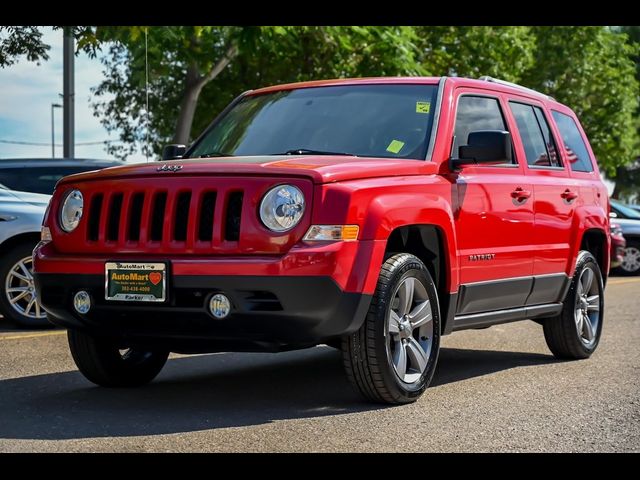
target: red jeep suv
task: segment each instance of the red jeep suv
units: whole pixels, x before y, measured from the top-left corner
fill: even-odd
[[[588,358],[598,345],[603,323],[604,281],[609,269],[610,246],[607,193],[587,138],[574,112],[546,95],[485,76],[478,80],[458,78],[380,78],[307,82],[247,91],[230,104],[191,146],[168,145],[163,162],[118,167],[66,177],[59,182],[44,221],[42,240],[34,252],[35,279],[41,303],[54,323],[68,328],[69,347],[79,369],[91,382],[108,387],[136,386],[151,381],[161,370],[170,352],[259,351],[275,352],[327,344],[341,348],[349,381],[369,400],[390,403],[413,402],[423,393],[434,375],[442,334],[531,318],[542,325],[547,344],[557,358]]]

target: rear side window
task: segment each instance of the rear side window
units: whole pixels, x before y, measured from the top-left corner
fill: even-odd
[[[452,153],[453,156],[458,156],[459,146],[467,144],[469,133],[479,130],[497,130],[508,131],[498,100],[494,98],[464,95],[459,98],[457,110],[454,135],[455,135]]]
[[[541,109],[531,105],[514,102],[510,102],[510,106],[513,113],[524,148],[528,166],[555,167],[560,167],[559,156],[548,124]]]
[[[585,172],[593,172],[593,165],[584,140],[573,118],[565,114],[555,111],[551,111],[563,140],[570,167],[572,171]]]

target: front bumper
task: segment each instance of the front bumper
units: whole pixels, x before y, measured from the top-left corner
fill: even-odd
[[[155,304],[107,301],[104,297],[104,275],[35,274],[35,281],[41,304],[47,311],[52,322],[60,326],[84,330],[96,335],[110,336],[121,339],[124,345],[162,346],[172,351],[184,352],[233,350],[238,351],[276,351],[316,344],[357,330],[364,319],[371,300],[371,295],[343,292],[330,277],[172,276],[168,286],[167,303]],[[232,313],[223,320],[216,319],[207,312],[208,299],[216,293],[224,293],[232,301]],[[79,289],[90,292],[93,306],[86,315],[80,315],[72,308],[72,297]]]
[[[287,255],[275,257],[195,257],[177,256],[172,259],[123,254],[115,258],[70,256],[57,253],[52,244],[39,245],[34,252],[34,276],[40,301],[53,323],[70,328],[82,329],[96,335],[104,335],[123,339],[123,345],[159,345],[176,352],[217,351],[277,351],[320,343],[355,331],[362,325],[371,300],[374,287],[371,272],[375,271],[376,281],[384,250],[384,243],[372,241],[362,242],[341,242],[308,248],[294,248]],[[161,304],[105,301],[104,263],[114,261],[165,261],[169,266],[167,301]],[[226,319],[219,320],[210,315],[207,308],[210,297],[216,293],[225,293],[232,301],[232,312]],[[93,306],[86,315],[79,315],[72,307],[73,295],[80,290],[86,290],[91,294]]]

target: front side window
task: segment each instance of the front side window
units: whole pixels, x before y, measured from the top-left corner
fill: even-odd
[[[555,111],[551,111],[563,140],[569,164],[572,171],[585,172],[593,172],[593,165],[584,140],[573,118],[568,115]]]
[[[480,130],[497,130],[506,131],[508,130],[497,98],[464,95],[459,98],[458,102],[455,125],[453,146],[451,154],[454,156],[458,156],[460,146],[468,144],[468,139],[469,133]]]
[[[438,85],[400,85],[359,85],[304,88],[248,96],[242,99],[221,118],[185,156],[191,157],[228,156],[281,155],[300,150],[307,153],[333,153],[372,157],[425,159],[432,128]]]
[[[523,145],[528,166],[555,167],[560,167],[557,151],[547,122],[541,109],[534,106],[517,102],[509,102],[512,110]]]

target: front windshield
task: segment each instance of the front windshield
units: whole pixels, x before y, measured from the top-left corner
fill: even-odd
[[[374,157],[418,159],[424,160],[433,123],[437,85],[413,84],[396,84],[392,85],[361,85],[318,87],[287,90],[245,97],[211,128],[186,156],[192,157],[217,156],[281,155],[297,153],[340,154]]]

